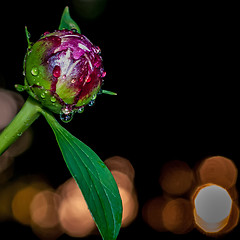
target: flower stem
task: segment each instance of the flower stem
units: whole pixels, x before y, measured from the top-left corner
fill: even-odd
[[[28,97],[27,101],[25,103],[22,108],[15,117],[12,121],[3,131],[0,135],[0,155],[13,143],[18,139],[27,128],[29,128],[32,123],[39,117],[42,110],[41,105],[31,97]]]

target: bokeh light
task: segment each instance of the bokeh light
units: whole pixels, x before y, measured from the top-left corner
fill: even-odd
[[[175,161],[171,161],[167,163],[163,166],[159,180],[159,182],[162,188],[166,193],[174,195],[181,195],[187,192],[191,187],[193,183],[193,173],[192,169],[188,166],[188,164],[182,161],[176,160]]]
[[[202,161],[198,167],[197,172],[200,184],[204,184],[211,183],[221,186],[227,189],[228,189],[234,186],[236,182],[238,172],[236,167],[232,160],[228,158],[221,156],[214,156],[212,157],[206,158],[206,159]]]
[[[60,223],[65,232],[69,235],[73,237],[84,237],[90,234],[95,228],[95,224],[82,194],[76,182],[75,182],[73,178],[69,180],[60,187],[60,193],[62,197],[62,200],[60,204],[58,212],[59,214]]]
[[[7,126],[9,124],[16,114],[18,109],[17,108],[17,104],[15,100],[10,93],[10,91],[0,89],[0,107],[1,111],[0,120],[0,130],[1,130]]]
[[[167,230],[172,232],[176,234],[183,234],[187,233],[193,229],[194,224],[192,208],[191,203],[189,200],[181,198],[175,198],[177,199],[170,200],[166,205],[163,210],[162,214],[163,224],[166,228]]]
[[[113,156],[113,157],[106,159],[104,162],[108,168],[111,172],[118,186],[120,195],[122,200],[123,207],[122,226],[122,227],[126,227],[127,226],[136,218],[138,211],[139,206],[135,189],[134,183],[135,171],[132,165],[128,159],[118,156]]]
[[[155,230],[161,232],[163,232],[168,231],[163,223],[162,212],[168,201],[164,196],[160,196],[149,200],[144,206],[142,210],[142,215],[144,220],[149,226]]]
[[[230,196],[227,191],[223,188],[217,185],[213,184],[208,184],[199,187],[194,195],[193,199],[194,207],[194,214],[195,222],[199,228],[208,233],[218,232],[226,226],[231,212],[232,206],[232,200]]]
[[[19,222],[22,224],[27,225],[31,225],[31,216],[30,205],[35,195],[44,189],[48,188],[48,186],[45,182],[41,181],[38,181],[34,180],[36,181],[31,182],[31,184],[26,185],[18,190],[15,194],[12,200],[11,204],[13,217]]]
[[[237,226],[239,219],[238,193],[236,183],[238,171],[233,161],[225,157],[219,156],[213,156],[198,163],[195,168],[195,171],[189,167],[187,163],[180,161],[169,161],[162,167],[159,182],[162,189],[162,195],[149,200],[144,205],[142,211],[142,215],[145,222],[153,229],[160,232],[168,231],[177,234],[184,234],[189,232],[195,227],[202,233],[213,236],[221,236],[231,231]],[[216,183],[222,184],[217,185]]]
[[[10,167],[14,161],[14,158],[19,155],[26,151],[30,146],[33,138],[33,135],[31,129],[28,129],[27,131],[22,134],[22,136],[17,139],[17,141],[12,144],[0,157],[0,182],[5,182],[13,175],[12,170]],[[20,94],[10,91],[2,89],[0,89],[0,106],[1,110],[0,119],[0,132],[10,123],[20,109],[24,103],[24,100]]]

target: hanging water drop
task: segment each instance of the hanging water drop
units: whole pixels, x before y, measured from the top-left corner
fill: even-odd
[[[34,66],[31,70],[31,74],[34,76],[37,76],[39,72],[38,67]]]
[[[66,123],[70,122],[73,118],[74,113],[72,112],[71,112],[68,114],[66,114],[62,112],[61,114],[60,112],[60,118],[62,122]]]
[[[54,68],[52,73],[55,78],[59,78],[61,74],[61,70],[60,66],[56,65]]]
[[[77,111],[77,113],[83,113],[84,111],[84,106],[80,107]]]
[[[95,100],[97,98],[97,94],[95,94],[93,95],[91,100]]]
[[[95,100],[91,100],[88,104],[88,106],[93,106],[95,102]]]

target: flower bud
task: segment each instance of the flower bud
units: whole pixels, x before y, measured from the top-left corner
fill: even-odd
[[[68,114],[77,111],[81,112],[84,106],[91,103],[96,97],[96,95],[100,89],[105,75],[99,48],[91,43],[85,36],[74,31],[64,30],[59,30],[52,33],[45,33],[36,43],[29,47],[24,62],[25,86],[27,86],[28,93],[37,100],[41,102],[42,105],[55,113],[60,113]]]

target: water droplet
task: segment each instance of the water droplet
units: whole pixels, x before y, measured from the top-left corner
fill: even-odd
[[[73,84],[77,81],[76,80],[75,78],[71,80],[72,85]]]
[[[97,54],[101,54],[101,49],[97,46],[95,46],[95,51]]]
[[[83,113],[84,111],[84,106],[80,107],[77,111],[77,113]]]
[[[56,65],[54,68],[52,73],[54,77],[59,78],[61,74],[61,70],[60,66]]]
[[[73,28],[70,30],[74,33],[78,33],[78,30],[74,28]]]
[[[95,94],[92,96],[92,100],[95,100],[97,96],[97,94]]]
[[[60,116],[61,122],[62,120],[65,124],[66,123],[70,122],[73,118],[74,113],[72,112],[71,112],[68,114],[66,114],[62,112],[61,114],[60,112]]]
[[[69,106],[66,106],[62,108],[62,113],[65,114],[66,114],[66,115],[71,113],[72,109],[71,110]]]
[[[89,75],[87,76],[85,81],[88,83],[91,82],[91,77]]]
[[[95,100],[91,100],[88,104],[88,106],[93,106],[95,102]]]
[[[56,102],[56,99],[53,95],[50,99],[51,102],[54,103]]]
[[[20,132],[18,133],[17,134],[18,137],[22,136],[22,132]]]
[[[46,97],[44,92],[42,93],[41,94],[41,98],[45,99],[45,97]]]
[[[37,76],[39,72],[38,67],[34,66],[36,67],[34,67],[31,69],[31,73],[33,76]]]
[[[101,76],[103,79],[106,75],[106,72],[104,71]]]

